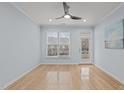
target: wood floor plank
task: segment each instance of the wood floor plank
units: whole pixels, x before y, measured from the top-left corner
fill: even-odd
[[[120,89],[124,89],[124,85],[120,83],[120,82],[116,80],[112,77],[107,74],[100,69],[98,68],[94,65],[41,65],[39,66],[23,77],[12,84],[5,89],[8,90],[61,90],[59,89],[66,90],[81,90],[79,89],[88,90],[109,90]]]

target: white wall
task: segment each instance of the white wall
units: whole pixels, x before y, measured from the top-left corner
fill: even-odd
[[[0,3],[0,88],[2,88],[10,82],[14,80],[19,77],[23,73],[27,71],[36,65],[39,64],[40,60],[40,27],[37,26],[24,15],[14,7],[8,3]]]
[[[104,44],[104,31],[105,31],[104,29],[107,24],[112,24],[110,23],[116,22],[116,21],[124,18],[124,5],[121,7],[116,11],[105,19],[104,22],[103,22],[95,27],[95,31],[94,35],[95,45],[94,43],[95,47],[95,64],[110,74],[120,81],[124,83],[124,71],[123,73],[124,69],[124,49],[105,49]]]
[[[79,64],[81,60],[80,56],[81,56],[79,51],[80,45],[80,32],[86,32],[84,31],[89,32],[93,33],[91,32],[93,32],[91,28],[76,27],[61,25],[63,26],[59,25],[57,26],[42,26],[41,29],[41,45],[42,43],[41,48],[42,48],[41,51],[42,55],[41,53],[41,60],[42,58],[41,64]],[[71,41],[70,52],[70,57],[64,58],[66,57],[62,58],[64,57],[59,58],[61,57],[57,58],[50,58],[46,57],[46,42],[47,36],[46,38],[46,33],[50,31],[60,32],[63,31],[68,32],[66,31],[70,32],[71,36],[71,40],[70,43]]]

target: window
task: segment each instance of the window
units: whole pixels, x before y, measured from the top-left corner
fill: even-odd
[[[48,33],[47,34],[47,56],[57,56],[58,52],[57,53],[58,49],[58,33],[54,32],[50,32]]]
[[[68,32],[60,32],[59,35],[59,55],[63,56],[61,55],[65,56],[63,55],[69,55],[69,51],[70,39],[70,33]]]
[[[47,35],[47,56],[57,57],[60,56],[69,56],[70,52],[69,54],[70,50],[70,33],[68,32],[58,32],[60,33],[56,32],[48,32]]]

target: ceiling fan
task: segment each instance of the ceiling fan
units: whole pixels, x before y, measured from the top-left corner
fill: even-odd
[[[63,3],[64,13],[66,13],[62,16],[55,19],[67,18],[66,19],[81,20],[83,18],[75,16],[74,16],[69,13],[69,10],[70,6],[66,4],[68,3],[64,2]]]

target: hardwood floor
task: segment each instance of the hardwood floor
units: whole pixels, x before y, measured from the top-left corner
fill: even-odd
[[[90,89],[95,90],[102,90],[107,89],[105,90],[111,89],[109,90],[118,89],[124,89],[124,85],[123,85],[119,82],[99,69],[96,66],[92,65],[41,65],[17,81],[5,89],[10,90],[42,90],[46,89],[57,90],[78,90],[83,89],[88,90]]]

